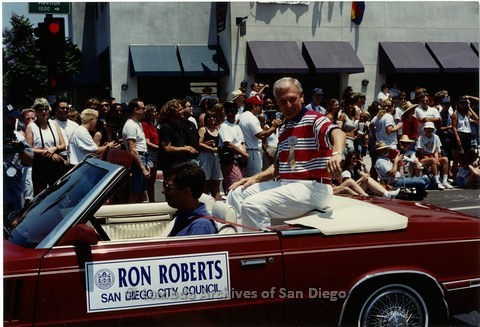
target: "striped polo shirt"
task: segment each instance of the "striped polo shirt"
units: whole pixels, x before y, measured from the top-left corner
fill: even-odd
[[[331,156],[332,152],[332,145],[330,139],[330,133],[335,129],[340,127],[332,123],[325,115],[303,108],[298,116],[282,125],[279,131],[279,138],[277,158],[279,165],[279,171],[280,179],[308,179],[313,180],[330,177],[327,168],[327,163]],[[291,153],[291,147],[295,148],[293,154],[295,163],[293,166],[290,162],[292,158]]]

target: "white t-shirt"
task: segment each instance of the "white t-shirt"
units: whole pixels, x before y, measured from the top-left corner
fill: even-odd
[[[387,174],[392,169],[394,165],[393,164],[389,159],[388,157],[382,156],[378,156],[374,166],[381,179],[385,180],[388,184],[392,185],[395,181],[395,178]]]
[[[239,126],[239,125],[230,122],[226,120],[220,125],[219,132],[219,146],[223,146],[225,142],[231,143],[240,149],[242,149],[242,144],[244,143],[244,139],[243,134]]]
[[[415,116],[418,120],[418,127],[417,132],[419,136],[424,134],[424,132],[423,128],[425,124],[424,122],[421,122],[421,120],[427,117],[428,118],[441,118],[439,111],[435,108],[429,106],[427,110],[424,109],[420,106],[415,109]]]
[[[387,113],[382,116],[382,118],[375,121],[376,142],[384,141],[391,149],[396,148],[397,140],[397,133],[395,132],[388,134],[386,130],[388,126],[395,126],[395,122],[393,116]]]
[[[66,121],[61,121],[57,119],[55,119],[55,121],[59,126],[61,128],[65,143],[68,145],[70,137],[71,137],[79,125],[75,122],[71,120],[67,119]]]
[[[79,126],[76,122],[73,121],[68,119],[65,121],[61,121],[57,119],[55,119],[55,121],[59,126],[62,132],[63,137],[66,145],[66,150],[61,154],[65,153],[65,155],[68,151],[69,143],[69,141],[74,132]]]
[[[68,155],[70,164],[76,165],[86,156],[97,151],[98,147],[94,141],[88,130],[83,126],[78,126],[77,128],[71,136],[70,141]]]
[[[145,135],[142,126],[140,122],[136,122],[130,118],[126,122],[122,130],[122,136],[124,144],[126,149],[129,149],[128,144],[128,140],[136,140],[136,152],[147,152],[147,147]]]
[[[278,127],[272,134],[265,139],[265,142],[268,147],[270,147],[274,148],[278,147]]]
[[[387,92],[388,93],[379,92],[377,96],[377,100],[382,101],[383,101],[389,98],[390,96],[391,95]]]
[[[424,133],[424,135],[420,135],[418,140],[417,143],[417,149],[423,149],[425,154],[427,155],[433,154],[437,149],[440,154],[440,151],[442,144],[438,135],[434,134],[431,135],[431,137],[427,137]]]
[[[259,119],[250,111],[246,111],[239,117],[239,125],[244,137],[245,142],[247,150],[252,149],[261,149],[261,140],[255,136],[255,135],[263,131],[262,130],[261,125]]]

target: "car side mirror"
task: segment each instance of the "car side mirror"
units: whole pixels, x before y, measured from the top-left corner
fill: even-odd
[[[97,235],[95,229],[91,227],[84,224],[79,224],[72,227],[63,237],[60,241],[58,245],[66,245],[85,246],[94,245],[98,243]]]

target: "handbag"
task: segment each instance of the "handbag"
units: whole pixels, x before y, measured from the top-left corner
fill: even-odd
[[[234,152],[227,146],[224,145],[218,148],[218,154],[220,162],[220,163],[225,164],[229,164],[234,162]]]

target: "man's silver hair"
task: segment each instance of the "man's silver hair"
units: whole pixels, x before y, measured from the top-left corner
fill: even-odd
[[[277,93],[277,90],[282,89],[286,89],[290,87],[293,83],[295,85],[299,93],[303,93],[303,89],[301,84],[297,79],[289,77],[283,77],[275,82],[273,86],[273,93],[275,97]]]

